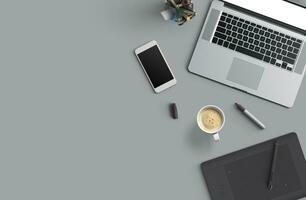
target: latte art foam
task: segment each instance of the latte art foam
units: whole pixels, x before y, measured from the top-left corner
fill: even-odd
[[[205,130],[206,128],[207,132],[209,132],[213,133],[218,131],[221,127],[223,122],[223,118],[221,114],[216,110],[212,108],[207,108],[201,112],[201,122]]]

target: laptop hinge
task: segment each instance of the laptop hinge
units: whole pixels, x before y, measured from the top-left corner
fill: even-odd
[[[222,1],[224,2],[224,6],[230,8],[244,13],[255,17],[261,19],[270,23],[276,24],[277,25],[295,32],[304,35],[306,35],[306,30],[304,30],[302,29],[291,25],[274,19],[261,14],[255,12],[241,7],[227,2],[226,1]]]

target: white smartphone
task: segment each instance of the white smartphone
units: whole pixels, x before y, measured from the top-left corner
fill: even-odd
[[[158,93],[176,84],[177,82],[169,66],[156,41],[151,41],[135,50],[135,53],[145,73],[149,80],[152,87],[156,93]]]

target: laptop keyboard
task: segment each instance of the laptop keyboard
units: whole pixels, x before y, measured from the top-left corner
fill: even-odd
[[[252,22],[237,17],[227,13],[223,12],[220,19],[212,40],[212,43],[219,45],[255,58],[271,64],[280,68],[292,71],[302,45],[302,40],[290,36]]]

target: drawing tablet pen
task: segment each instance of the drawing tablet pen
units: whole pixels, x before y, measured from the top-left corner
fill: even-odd
[[[272,159],[270,171],[268,183],[267,188],[268,186],[268,190],[272,190],[273,188],[273,183],[274,175],[276,167],[276,162],[278,153],[279,143],[277,140],[274,144],[273,156]]]
[[[236,107],[245,115],[253,122],[259,127],[262,129],[265,129],[265,125],[258,119],[245,108],[241,105],[237,103],[235,103]]]

